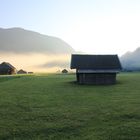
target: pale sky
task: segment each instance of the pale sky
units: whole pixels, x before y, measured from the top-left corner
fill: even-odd
[[[58,37],[62,39],[72,46],[76,51],[80,51],[88,53],[97,54],[117,54],[121,55],[128,51],[132,51],[140,46],[140,0],[0,0],[0,27],[2,28],[21,27],[25,29],[32,30],[44,34]]]

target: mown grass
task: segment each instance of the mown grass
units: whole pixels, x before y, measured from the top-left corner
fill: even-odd
[[[75,83],[75,75],[42,75],[26,76],[10,77],[10,81],[8,77],[0,77],[0,139],[19,140],[68,140],[66,139],[73,140],[140,140],[140,73],[123,73],[118,76],[118,81],[116,85],[104,86],[97,86],[79,85]]]

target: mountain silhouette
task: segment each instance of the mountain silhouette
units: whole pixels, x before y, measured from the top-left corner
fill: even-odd
[[[52,36],[45,35],[32,31],[27,30],[20,28],[12,28],[6,29],[0,28],[0,51],[3,52],[21,53],[40,53],[57,54],[69,54],[75,52],[73,48],[64,41],[56,37],[52,37]]]
[[[121,58],[120,58],[123,68],[127,70],[140,70],[140,47],[138,47],[135,51],[131,52],[128,52],[121,56]]]

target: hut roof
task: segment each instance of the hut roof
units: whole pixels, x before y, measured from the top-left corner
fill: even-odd
[[[63,73],[68,73],[68,70],[67,69],[63,69],[62,72]]]
[[[7,62],[3,62],[0,64],[0,68],[4,68],[17,69],[9,63]]]
[[[87,55],[73,54],[71,58],[71,69],[83,69],[88,70],[86,69],[99,70],[120,70],[122,69],[119,59],[117,55]]]
[[[25,71],[22,69],[21,69],[16,73],[21,74],[25,74],[26,73],[27,75],[27,71]]]

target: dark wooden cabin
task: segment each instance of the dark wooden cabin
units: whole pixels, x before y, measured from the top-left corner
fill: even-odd
[[[4,62],[0,64],[0,75],[7,75],[16,74],[16,70],[17,72],[16,68],[9,63],[8,62]]]
[[[63,69],[62,72],[64,74],[68,73],[68,70],[67,69]]]
[[[85,55],[73,54],[71,58],[71,69],[76,69],[76,73],[77,81],[79,84],[93,84],[97,85],[104,84],[106,85],[111,84],[115,84],[116,82],[116,75],[122,68],[119,59],[117,55]]]
[[[18,72],[17,70],[17,74],[27,74],[28,72],[22,69],[21,68]]]

